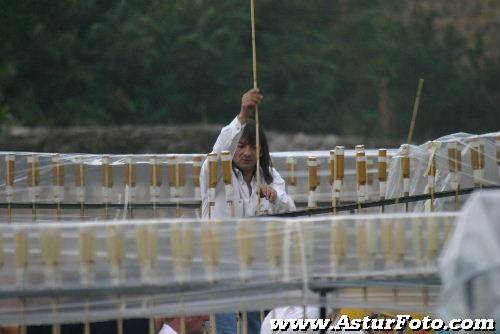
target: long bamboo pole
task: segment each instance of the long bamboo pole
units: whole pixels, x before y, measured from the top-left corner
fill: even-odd
[[[410,144],[413,138],[413,134],[417,115],[418,113],[420,102],[421,93],[423,88],[424,80],[425,79],[419,79],[416,98],[414,104],[412,115],[407,141],[408,144]]]
[[[260,195],[260,142],[259,109],[257,105],[255,107],[256,138],[256,150],[257,154],[256,161],[256,175],[258,203],[257,208],[257,215],[260,215],[260,202],[261,204]],[[254,89],[258,89],[257,80],[257,67],[256,44],[255,21],[255,5],[254,0],[251,0],[251,17],[252,39],[252,50],[253,72],[253,85]]]

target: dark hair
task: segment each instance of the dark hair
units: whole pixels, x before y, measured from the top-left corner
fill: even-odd
[[[271,170],[272,168],[272,163],[269,151],[268,143],[263,129],[259,124],[259,129],[260,151],[260,165],[263,175],[264,179],[267,184],[271,184],[273,182],[273,178]],[[254,120],[248,120],[245,126],[242,134],[240,140],[247,143],[251,145],[256,145],[256,126]]]

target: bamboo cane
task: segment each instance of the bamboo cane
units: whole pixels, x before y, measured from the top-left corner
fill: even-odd
[[[136,236],[137,254],[140,266],[141,276],[141,281],[147,283],[151,283],[153,278],[152,272],[157,256],[158,244],[157,233],[155,225],[151,224],[146,225],[142,224],[137,226],[136,231]]]
[[[309,188],[308,201],[308,208],[312,209],[317,207],[317,202],[316,198],[317,196],[316,192],[319,185],[318,170],[318,162],[316,157],[308,157],[308,184]]]
[[[334,192],[334,215],[336,212],[336,208],[341,202],[341,195],[342,185],[344,177],[344,146],[335,146],[335,169]]]
[[[270,275],[275,281],[278,277],[278,273],[283,264],[283,244],[282,223],[277,221],[271,221],[266,224],[266,250],[270,271]]]
[[[205,266],[205,273],[207,280],[211,284],[215,282],[215,271],[219,264],[220,252],[220,243],[218,234],[218,222],[215,221],[209,224],[202,224],[202,238],[203,258]],[[210,313],[209,317],[210,324],[211,334],[216,334],[216,321],[214,313]]]
[[[395,264],[394,242],[393,233],[394,226],[392,220],[382,220],[381,223],[380,239],[381,243],[381,249],[385,264],[385,269],[390,269],[394,268]]]
[[[5,158],[6,160],[6,176],[5,180],[6,186],[6,198],[8,213],[8,223],[11,223],[12,219],[12,209],[11,205],[13,194],[13,189],[15,178],[15,156],[11,154],[7,154]]]
[[[439,145],[435,142],[431,142],[429,146],[429,159],[426,173],[428,181],[428,192],[431,196],[430,201],[430,212],[434,211],[434,204],[436,179],[436,162],[435,155]]]
[[[387,179],[387,150],[385,149],[379,149],[378,152],[378,168],[379,190],[379,198],[381,201],[385,200],[386,195]],[[385,208],[383,204],[381,207],[382,214],[385,210]]]
[[[258,90],[257,79],[257,62],[256,45],[255,12],[255,4],[254,0],[251,0],[251,19],[252,41],[252,53],[253,75],[253,88]],[[257,105],[255,107],[256,138],[256,176],[257,188],[259,191],[261,182],[260,175],[260,155],[261,151],[260,142],[260,134],[259,113],[259,109]],[[257,195],[258,200],[257,211],[257,215],[260,215],[260,211],[261,207],[260,203],[261,199],[258,193]]]
[[[133,156],[126,157],[125,167],[124,165],[125,171],[124,176],[125,190],[128,191],[128,200],[127,205],[129,218],[133,218],[133,204],[135,201],[136,178],[137,174],[136,166],[134,163]]]
[[[80,268],[80,278],[84,286],[89,286],[93,284],[95,280],[95,256],[96,252],[95,245],[96,247],[94,227],[81,227],[79,233],[79,246]],[[90,334],[90,323],[87,317],[84,322],[84,334]],[[85,303],[85,310],[88,312],[90,302],[90,298],[86,298]]]
[[[149,161],[150,193],[150,199],[153,205],[153,217],[158,219],[158,213],[157,204],[159,201],[160,192],[160,188],[162,184],[162,168],[161,164],[159,160],[156,156],[152,156]]]
[[[152,271],[153,271],[157,256],[158,246],[157,232],[154,224],[148,224],[146,225],[141,225],[136,228],[136,237],[137,255],[140,265],[141,281],[145,283],[154,283]],[[154,333],[154,319],[152,316],[149,320],[149,330],[150,334]],[[147,303],[145,300],[145,308]]]
[[[410,174],[411,176],[410,167],[410,160],[409,156],[410,152],[410,148],[408,144],[404,144],[405,145],[402,145],[401,155],[402,153],[401,162],[401,166],[403,181],[403,196],[407,198],[408,196],[409,198],[410,190]],[[409,207],[408,202],[405,202],[405,211],[407,212],[409,211]]]
[[[55,227],[40,232],[41,253],[45,271],[45,280],[50,288],[55,288],[57,284],[58,280],[57,276],[58,274],[59,260],[61,252],[61,237],[59,229]],[[58,334],[62,331],[60,325],[57,319],[57,312],[59,304],[58,298],[55,298],[52,303],[54,320],[52,326],[52,334]]]
[[[331,199],[332,207],[335,207],[335,191],[334,187],[335,175],[335,150],[330,150],[329,159],[329,181],[331,189]]]
[[[484,154],[482,154],[482,146],[479,138],[476,138],[471,141],[470,146],[471,163],[473,171],[473,182],[475,188],[482,188],[483,184],[483,178],[484,170],[483,172],[484,164]]]
[[[356,231],[356,242],[358,258],[358,263],[361,270],[364,271],[370,270],[372,266],[372,256],[374,252],[371,246],[373,243],[369,240],[368,236],[374,236],[373,231],[373,225],[368,223],[365,219],[361,219],[355,221]],[[363,145],[356,145],[355,149],[356,153],[356,169],[357,191],[358,212],[360,213],[363,211],[361,206],[366,200],[367,170],[367,164],[365,152]],[[362,288],[364,300],[366,302],[368,298],[368,291],[366,286]]]
[[[202,157],[200,156],[195,156],[193,159],[193,182],[195,189],[195,198],[201,198],[200,179],[201,170],[202,164]]]
[[[77,197],[77,201],[80,205],[80,219],[83,220],[84,218],[84,212],[85,190],[85,172],[83,163],[83,159],[80,155],[75,158],[75,182]]]
[[[23,286],[25,283],[25,275],[28,265],[28,258],[29,254],[28,249],[28,233],[26,229],[22,228],[15,231],[15,247],[14,252],[15,252],[16,278],[16,284],[19,286]],[[21,315],[24,319],[24,317],[26,302],[25,298],[21,298]],[[26,333],[26,329],[27,329],[25,325],[20,325],[20,333]]]
[[[31,155],[27,157],[28,173],[27,177],[30,197],[32,204],[32,219],[34,222],[37,220],[37,216],[36,203],[38,202],[39,194],[40,173],[39,168],[39,159],[37,155]]]
[[[121,267],[125,254],[125,237],[122,230],[119,226],[109,226],[107,229],[107,236],[106,240],[107,254],[109,265],[109,272],[111,284],[117,286],[120,284],[122,273]],[[118,334],[122,334],[123,330],[123,319],[120,314],[117,318],[116,326]],[[143,264],[143,259],[138,255],[141,271],[141,277],[147,276],[147,274]],[[120,305],[123,309],[124,304],[121,296],[119,296]]]
[[[109,212],[108,208],[109,200],[110,193],[113,186],[113,170],[110,164],[110,160],[109,156],[104,155],[101,159],[101,183],[103,203],[105,204],[104,213],[105,220],[109,218]]]
[[[373,189],[373,177],[374,159],[373,157],[366,155],[366,189],[365,200],[370,202]]]
[[[356,168],[357,188],[358,208],[358,212],[361,212],[361,204],[366,201],[366,195],[367,171],[366,158],[364,149],[364,145],[356,145],[355,150],[356,148]]]
[[[393,231],[394,226],[391,220],[382,220],[380,226],[381,229],[380,234],[381,249],[385,263],[385,269],[392,269],[395,265],[395,258],[393,248],[394,248]],[[386,149],[378,149],[378,169],[379,191],[379,197],[380,201],[384,201],[386,197],[387,181],[387,174],[388,158]],[[381,212],[384,213],[385,211],[385,207],[383,204],[381,207]]]
[[[232,157],[230,151],[222,151],[221,154],[222,167],[223,181],[225,186],[225,190],[227,206],[230,217],[235,217],[234,198],[234,191],[232,181],[232,177],[233,173],[232,168]]]
[[[454,201],[455,203],[455,210],[459,210],[459,196],[461,176],[461,168],[462,170],[461,161],[461,152],[457,142],[451,142],[447,144],[448,152],[448,162],[449,170],[451,178],[451,186],[455,191]]]
[[[60,157],[58,153],[52,157],[52,170],[53,182],[54,200],[57,204],[56,215],[58,221],[60,220],[61,212],[61,206],[60,206],[62,199],[64,196],[65,166],[60,164]]]
[[[122,273],[121,266],[124,258],[125,250],[125,237],[121,227],[117,226],[109,226],[107,229],[107,237],[106,241],[107,251],[107,255],[110,267],[109,269],[110,273],[110,280],[113,285],[119,285],[120,283]]]
[[[412,142],[414,129],[417,116],[419,108],[422,89],[423,89],[424,79],[419,79],[418,87],[413,109],[411,122],[407,140],[408,145]]]
[[[214,283],[214,273],[215,269],[218,264],[219,254],[219,248],[218,250],[219,243],[216,229],[218,224],[214,221],[211,225],[202,225],[202,243],[204,251],[203,255],[205,266],[205,271],[207,279],[210,283]],[[215,201],[216,189],[218,182],[218,169],[217,160],[218,158],[216,153],[213,152],[208,154],[209,172],[209,219],[212,219],[212,212],[215,206]],[[209,317],[210,325],[210,334],[216,334],[216,319],[214,313],[210,313]]]
[[[248,222],[242,221],[238,221],[237,224],[238,253],[239,257],[239,266],[240,280],[245,283],[250,275],[250,271],[251,265],[253,261],[253,239],[250,228]],[[243,334],[248,334],[248,315],[247,311],[244,307],[241,311],[241,325]],[[237,327],[240,328],[240,320],[238,316],[237,323]]]
[[[208,153],[209,175],[209,192],[208,196],[209,200],[209,218],[212,218],[212,212],[214,208],[215,204],[216,186],[217,188],[218,178],[218,177],[217,154],[215,153],[210,153],[209,155]]]
[[[176,205],[176,218],[181,216],[179,204],[180,189],[179,188],[179,166],[178,157],[174,155],[168,157],[168,167],[169,181],[170,193],[171,197],[175,199]]]
[[[296,166],[297,162],[296,158],[292,156],[288,156],[286,159],[288,175],[287,178],[287,191],[290,195],[294,195],[296,192],[297,179],[296,174]]]

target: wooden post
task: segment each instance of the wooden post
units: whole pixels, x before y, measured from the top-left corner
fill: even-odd
[[[286,159],[288,175],[287,178],[287,191],[290,195],[294,195],[296,192],[297,179],[296,174],[296,166],[297,162],[296,158],[292,156],[288,156]]]
[[[221,154],[222,168],[223,180],[225,187],[226,200],[227,204],[228,212],[230,217],[235,217],[234,198],[234,191],[232,183],[232,177],[233,173],[232,166],[232,157],[230,151],[222,151]]]
[[[309,191],[308,198],[308,208],[312,209],[317,207],[317,203],[316,196],[317,198],[316,190],[319,185],[318,170],[318,162],[316,157],[308,157],[307,163],[308,165],[308,187]]]
[[[156,206],[159,201],[161,185],[162,185],[162,166],[159,160],[156,156],[152,156],[149,161],[150,190],[150,200],[153,205],[153,217],[158,219],[158,211]]]
[[[126,204],[128,209],[129,218],[133,218],[133,203],[135,202],[136,178],[137,173],[135,164],[132,156],[128,156],[130,157],[126,157],[126,161],[124,167],[125,174],[124,172],[125,196],[126,200],[128,199]]]
[[[6,199],[8,211],[8,222],[11,223],[12,219],[12,209],[11,205],[13,194],[13,189],[15,178],[15,156],[11,154],[7,154],[5,158],[6,160],[6,177],[5,181],[6,185]]]
[[[60,157],[58,153],[52,157],[52,175],[54,196],[54,200],[57,205],[56,214],[57,220],[60,220],[61,213],[61,209],[60,205],[62,200],[64,197],[64,193],[65,171],[65,166],[60,164]]]
[[[403,179],[403,195],[405,198],[409,197],[410,191],[410,178],[411,174],[410,169],[410,158],[409,156],[410,152],[410,148],[408,144],[403,144],[401,150],[402,154],[401,161],[401,168]],[[405,211],[409,213],[409,204],[407,201],[405,204]]]
[[[76,156],[75,159],[75,182],[77,198],[77,201],[80,205],[80,219],[83,220],[84,218],[84,213],[85,191],[85,173],[82,156]]]
[[[378,169],[379,191],[379,198],[381,201],[385,200],[386,196],[387,178],[387,150],[385,149],[379,149],[378,152]],[[383,204],[381,207],[382,214],[385,210],[385,208]]]
[[[336,212],[336,208],[341,202],[341,193],[342,185],[344,177],[344,146],[336,146],[335,151],[335,169],[334,192],[334,215]]]
[[[110,164],[110,160],[109,156],[105,155],[101,157],[101,180],[102,194],[103,202],[105,205],[105,210],[104,215],[105,219],[109,219],[108,205],[110,201],[109,198],[110,193],[113,186],[113,170]]]
[[[209,200],[209,218],[212,218],[212,212],[214,208],[215,204],[216,189],[218,181],[218,167],[217,162],[218,158],[216,153],[208,153],[209,176],[209,192],[208,196]]]
[[[32,204],[32,218],[35,222],[37,219],[36,203],[38,202],[39,194],[40,173],[39,168],[39,159],[37,155],[31,155],[27,157],[28,173],[27,177],[30,197]]]

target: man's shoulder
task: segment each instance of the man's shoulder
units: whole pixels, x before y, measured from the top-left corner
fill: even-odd
[[[177,332],[171,327],[167,324],[164,324],[160,332],[158,333],[161,334],[177,334]]]
[[[270,167],[270,169],[273,179],[273,183],[277,183],[284,182],[284,181],[282,177],[278,171],[278,170],[273,167]]]
[[[277,175],[281,176],[280,175],[280,174],[276,168],[272,167],[270,167],[271,173],[274,175],[272,176]]]

